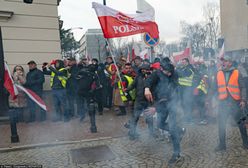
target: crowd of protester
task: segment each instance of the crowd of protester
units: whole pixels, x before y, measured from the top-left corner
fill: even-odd
[[[189,59],[184,58],[175,66],[168,57],[162,58],[156,58],[153,63],[146,59],[142,60],[138,55],[132,62],[127,62],[126,58],[122,55],[119,60],[114,61],[112,57],[107,57],[105,63],[100,63],[96,58],[89,61],[86,58],[77,63],[74,57],[63,60],[55,60],[49,63],[44,63],[41,70],[37,69],[37,64],[33,61],[28,62],[29,72],[25,75],[24,68],[18,64],[13,71],[13,81],[24,86],[36,93],[38,96],[43,97],[43,84],[45,81],[44,75],[49,75],[52,92],[54,111],[52,120],[68,122],[72,117],[79,117],[82,123],[88,113],[91,123],[90,129],[92,133],[97,132],[97,125],[95,121],[96,110],[99,115],[104,115],[104,109],[111,109],[115,111],[117,116],[122,116],[131,113],[131,117],[125,125],[129,130],[128,135],[131,141],[137,139],[139,135],[136,129],[140,115],[144,113],[145,120],[148,125],[149,134],[153,137],[157,137],[154,126],[159,129],[161,133],[169,132],[173,146],[173,154],[170,162],[174,162],[180,158],[180,142],[185,131],[180,123],[205,125],[217,118],[219,131],[219,144],[215,150],[226,150],[225,135],[226,119],[231,114],[237,121],[242,117],[247,99],[248,74],[247,65],[244,63],[236,63],[232,58],[227,55],[221,60],[220,67],[213,59],[210,63],[198,62],[190,63]],[[24,122],[23,112],[26,107],[29,114],[26,122],[34,122],[38,113],[40,117],[39,121],[46,121],[46,112],[40,108],[30,100],[21,92],[15,100],[10,100],[10,106],[18,110],[18,122]],[[244,147],[248,149],[248,142],[246,130],[242,122],[239,126]],[[157,112],[157,116],[156,123],[154,123],[154,113]],[[218,108],[215,100],[219,100]],[[183,117],[178,118],[178,114]]]

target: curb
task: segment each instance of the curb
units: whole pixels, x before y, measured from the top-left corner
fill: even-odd
[[[87,142],[97,141],[104,140],[109,140],[114,138],[111,137],[99,137],[101,138],[90,139],[74,141],[59,141],[47,143],[33,144],[30,145],[16,146],[5,148],[0,148],[0,153],[3,153],[16,151],[32,149],[37,148],[47,147],[63,145],[73,144]]]

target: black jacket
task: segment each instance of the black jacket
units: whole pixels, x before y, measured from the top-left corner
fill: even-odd
[[[69,94],[73,94],[74,95],[77,91],[78,87],[77,78],[78,71],[79,69],[77,65],[73,65],[69,70],[70,76],[67,82],[67,86],[65,87],[67,87],[67,91]]]
[[[42,71],[36,68],[32,70],[31,70],[27,73],[26,80],[26,84],[24,86],[33,91],[39,95],[41,95],[43,90],[43,84],[45,81],[44,75]]]
[[[134,89],[136,90],[136,99],[134,100],[139,101],[146,101],[146,99],[144,95],[145,82],[146,78],[142,73],[139,73],[139,75],[135,77],[135,78],[132,84],[127,88],[127,92],[128,92]]]
[[[176,98],[177,94],[178,82],[178,77],[176,73],[173,73],[172,76],[169,77],[164,74],[163,73],[161,70],[156,70],[158,71],[155,71],[149,76],[145,82],[145,88],[149,88],[152,92],[155,98],[155,101],[159,101],[161,99],[171,100],[175,98]]]
[[[98,84],[99,84],[98,78],[95,73],[96,72],[92,72],[86,67],[79,70],[77,75],[78,87],[78,94],[84,97],[90,97],[94,96],[94,91],[100,87]],[[95,83],[95,88],[93,88],[93,83]]]

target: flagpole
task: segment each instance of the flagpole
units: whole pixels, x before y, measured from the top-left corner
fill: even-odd
[[[6,96],[6,94],[4,94],[4,71],[5,73],[4,64],[4,53],[3,49],[2,36],[1,25],[0,27],[0,116],[1,116],[5,115],[8,108],[7,109],[6,99],[7,101]]]
[[[109,39],[105,39],[109,47],[110,54],[114,63],[115,67],[116,65],[117,75],[121,83],[121,87],[122,85],[122,80],[120,74],[119,68],[118,67],[114,56],[110,45]]]
[[[128,52],[128,56],[127,57],[129,57],[129,58],[127,58],[128,62],[131,63],[130,58],[130,52],[129,47],[130,46],[127,46]]]
[[[0,113],[1,111],[0,116],[5,115],[9,112],[8,116],[10,116],[10,120],[11,136],[11,143],[15,143],[19,142],[19,137],[17,131],[16,123],[17,115],[16,117],[17,113],[13,110],[8,111],[8,98],[6,94],[4,92],[4,76],[5,70],[4,59],[4,55],[2,39],[2,35],[1,26],[0,27]]]

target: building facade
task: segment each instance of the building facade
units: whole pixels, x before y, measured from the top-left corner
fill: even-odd
[[[0,24],[2,32],[3,47],[5,60],[10,65],[11,71],[14,66],[18,64],[23,66],[27,73],[28,69],[27,62],[33,59],[37,64],[40,69],[43,62],[49,62],[54,59],[61,58],[61,50],[59,30],[59,25],[58,12],[57,8],[59,4],[60,0],[33,0],[33,4],[27,4],[23,3],[23,0],[0,0]],[[48,82],[46,82],[45,89],[49,89]]]
[[[220,0],[221,20],[221,32],[222,38],[224,38],[225,47],[225,51],[229,53],[233,56],[242,59],[246,59],[248,62],[248,8],[248,0]]]
[[[107,54],[106,47],[106,41],[104,37],[101,29],[88,29],[85,34],[84,34],[80,40],[80,46],[79,53],[81,57],[90,58],[88,59],[97,58],[100,62],[105,61],[105,59]]]

